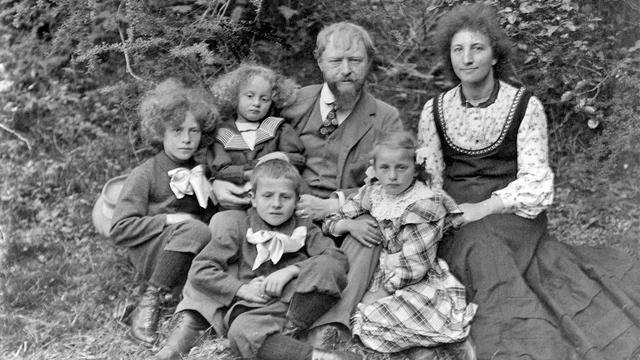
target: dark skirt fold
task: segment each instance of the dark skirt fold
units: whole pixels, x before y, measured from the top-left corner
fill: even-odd
[[[495,215],[468,225],[446,237],[438,253],[449,263],[453,273],[469,288],[470,300],[479,306],[471,331],[480,359],[513,359],[518,358],[555,360],[560,359],[632,359],[640,350],[640,270],[635,259],[615,249],[571,246],[554,240],[546,232],[546,219],[543,214],[533,221],[512,215]]]

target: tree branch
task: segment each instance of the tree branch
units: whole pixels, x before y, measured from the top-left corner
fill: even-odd
[[[15,136],[20,140],[24,142],[27,146],[29,151],[31,151],[31,147],[30,143],[27,138],[26,138],[20,134],[1,123],[0,124],[0,128],[6,131]]]
[[[146,80],[135,74],[132,69],[129,55],[126,42],[122,28],[121,22],[120,21],[121,9],[124,3],[124,0],[122,0],[119,5],[116,15],[116,20],[119,34],[122,44],[122,49],[124,56],[126,65],[126,69],[129,74],[135,79],[141,82],[146,82]]]

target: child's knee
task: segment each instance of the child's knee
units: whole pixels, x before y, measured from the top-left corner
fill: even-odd
[[[184,235],[200,243],[204,246],[211,240],[212,234],[208,225],[201,221],[197,220],[188,220],[180,224],[184,233]]]

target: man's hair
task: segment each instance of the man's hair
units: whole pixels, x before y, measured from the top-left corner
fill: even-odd
[[[316,59],[320,59],[329,42],[332,38],[332,36],[340,36],[340,38],[343,42],[347,42],[348,48],[358,41],[362,41],[367,53],[369,62],[370,60],[371,62],[376,52],[374,44],[368,32],[362,26],[347,22],[339,22],[330,25],[323,28],[317,36],[316,47],[314,51],[314,55]]]
[[[152,89],[146,92],[141,101],[138,110],[141,122],[141,136],[154,146],[162,143],[166,129],[183,123],[187,112],[192,113],[203,134],[214,132],[219,117],[217,108],[213,103],[213,96],[203,88],[187,88],[184,83],[174,78],[170,78],[165,80]]]
[[[439,19],[434,35],[434,41],[444,66],[444,70],[451,80],[458,82],[460,81],[453,69],[450,54],[451,42],[454,35],[462,30],[468,30],[481,33],[489,39],[490,44],[494,57],[497,61],[493,68],[495,77],[504,80],[508,79],[512,72],[510,63],[511,51],[511,43],[499,22],[496,12],[492,7],[480,3],[469,5],[458,5]]]
[[[252,191],[255,193],[257,189],[258,180],[266,178],[273,179],[285,179],[290,180],[293,184],[294,190],[297,196],[301,193],[304,180],[303,179],[295,167],[287,161],[280,159],[271,159],[258,164],[253,171],[250,180]]]

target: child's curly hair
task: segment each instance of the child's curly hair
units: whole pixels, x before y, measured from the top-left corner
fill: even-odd
[[[244,63],[239,65],[236,69],[215,79],[210,88],[222,117],[226,119],[233,119],[236,115],[240,88],[248,83],[253,77],[258,76],[262,77],[272,85],[272,106],[268,114],[272,115],[274,107],[280,109],[292,104],[295,100],[297,92],[300,87],[295,81],[280,74],[264,66],[255,64]]]
[[[212,95],[206,90],[202,88],[187,88],[183,82],[174,78],[168,78],[159,84],[153,89],[146,92],[141,101],[138,110],[141,121],[141,133],[144,139],[154,146],[162,143],[166,128],[179,125],[184,121],[187,111],[192,114],[199,125],[203,135],[211,133],[215,130],[219,116],[217,108],[214,104]],[[201,141],[200,147],[204,146]]]

